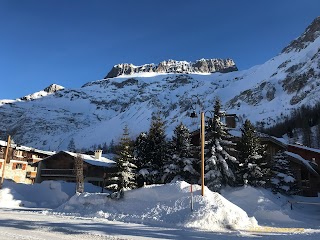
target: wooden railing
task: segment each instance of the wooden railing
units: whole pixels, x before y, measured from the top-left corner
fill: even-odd
[[[41,176],[68,176],[75,177],[75,174],[74,169],[42,169],[41,172]]]

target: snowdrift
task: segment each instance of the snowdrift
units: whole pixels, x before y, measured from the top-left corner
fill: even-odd
[[[260,225],[279,226],[284,227],[309,227],[320,228],[319,216],[320,212],[320,197],[286,196],[280,194],[273,194],[270,190],[262,188],[256,188],[249,186],[235,188],[227,187],[220,193],[227,199],[241,208],[250,216],[254,216],[256,218]],[[292,210],[291,207],[291,203],[292,201]]]
[[[27,207],[31,208],[35,207],[42,208],[55,208],[66,202],[69,198],[75,194],[75,183],[65,182],[61,181],[45,181],[39,184],[35,184],[31,185],[27,184],[18,184],[14,182],[6,180],[4,183],[3,187],[0,191],[0,208],[12,208]],[[88,183],[85,183],[85,187],[86,191],[91,192],[98,192],[102,189],[100,188]]]
[[[257,226],[257,222],[254,217],[250,217],[240,208],[227,200],[219,194],[211,191],[205,188],[205,197],[200,196],[200,186],[194,184],[194,209],[191,213],[191,203],[190,184],[179,180],[179,182],[163,185],[152,185],[142,188],[125,192],[124,198],[119,200],[115,200],[108,198],[106,194],[94,194],[86,193],[74,196],[67,202],[55,210],[60,214],[64,214],[69,213],[73,215],[76,214],[80,216],[104,218],[110,220],[115,220],[125,222],[149,224],[149,225],[178,226],[196,228],[200,230],[220,231],[224,229],[245,229]]]

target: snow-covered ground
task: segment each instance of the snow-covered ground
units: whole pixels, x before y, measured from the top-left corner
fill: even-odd
[[[191,211],[191,202],[190,185],[185,182],[179,182],[163,185],[152,185],[126,192],[123,199],[117,200],[109,198],[107,193],[100,193],[101,189],[89,184],[85,186],[86,193],[74,195],[75,183],[46,181],[40,184],[26,185],[5,181],[4,186],[0,191],[0,239],[75,239],[80,237],[85,239],[224,239],[262,237],[269,239],[320,239],[320,197],[314,198],[308,198],[296,196],[290,198],[280,195],[275,195],[268,190],[249,187],[233,188],[225,188],[220,195],[205,188],[205,197],[200,196],[200,186],[193,184],[193,211]],[[314,204],[297,203],[297,202],[318,203]]]

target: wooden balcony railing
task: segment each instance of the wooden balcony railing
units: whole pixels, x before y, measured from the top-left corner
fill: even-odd
[[[41,172],[41,176],[62,176],[67,177],[65,176],[71,177],[75,177],[75,174],[74,169],[42,169]]]

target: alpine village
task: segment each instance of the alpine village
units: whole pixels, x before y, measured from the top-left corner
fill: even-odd
[[[226,189],[249,187],[266,190],[277,196],[313,198],[318,197],[320,188],[320,17],[317,17],[302,34],[288,45],[276,56],[263,64],[240,72],[232,59],[200,59],[193,62],[170,60],[138,66],[126,63],[116,64],[102,80],[89,82],[78,88],[72,89],[53,84],[41,91],[13,100],[0,100],[0,161],[1,191],[9,184],[34,185],[46,182],[63,182],[75,184],[74,193],[78,196],[86,192],[86,184],[93,184],[99,193],[107,195],[108,201],[121,202],[132,191],[155,185],[165,186],[182,180],[195,189],[199,186],[199,195],[205,196],[208,190],[219,194]],[[298,204],[291,201],[291,207],[296,208]]]

